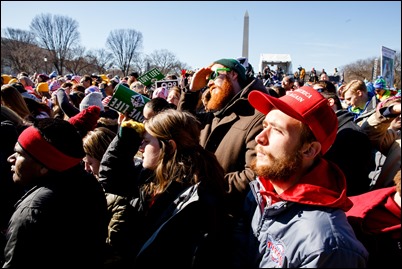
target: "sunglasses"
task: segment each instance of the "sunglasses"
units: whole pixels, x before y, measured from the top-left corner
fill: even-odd
[[[219,72],[222,71],[231,71],[231,69],[229,68],[218,68],[210,74],[209,79],[209,80],[213,80],[214,81],[217,77],[221,75]]]
[[[323,88],[319,88],[314,90],[316,90],[316,91],[320,93],[325,92],[325,89]]]

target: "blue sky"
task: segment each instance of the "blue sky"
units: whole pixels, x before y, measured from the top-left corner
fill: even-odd
[[[44,13],[49,13],[71,17],[78,22],[82,45],[88,49],[106,48],[105,44],[110,31],[118,29],[135,29],[143,34],[143,46],[142,53],[149,54],[156,50],[165,49],[175,54],[177,59],[194,68],[205,66],[220,58],[234,58],[242,56],[244,16],[247,10],[249,17],[249,60],[255,71],[259,71],[260,55],[265,53],[290,54],[293,64],[293,71],[300,65],[309,70],[313,67],[318,70],[324,69],[331,74],[335,67],[340,68],[344,65],[363,59],[380,56],[382,46],[401,52],[401,1],[256,1],[124,1],[1,1],[1,28],[14,28],[29,31],[29,25],[35,16]]]

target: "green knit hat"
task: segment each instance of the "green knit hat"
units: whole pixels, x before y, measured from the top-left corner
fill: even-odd
[[[235,59],[227,58],[229,59],[222,59],[215,61],[214,60],[214,64],[220,64],[224,66],[233,70],[238,73],[239,77],[239,81],[241,85],[245,85],[244,84],[246,81],[246,71],[244,67],[240,62]]]

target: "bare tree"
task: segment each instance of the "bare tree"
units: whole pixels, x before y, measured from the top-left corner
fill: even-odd
[[[87,74],[87,72],[91,72],[93,68],[93,66],[88,57],[85,53],[85,47],[79,46],[72,49],[67,53],[65,61],[65,67],[70,73],[82,75]]]
[[[106,41],[106,46],[111,52],[114,58],[116,64],[123,74],[123,76],[128,75],[129,69],[132,64],[136,59],[139,55],[139,50],[142,49],[143,38],[142,33],[137,31],[133,29],[120,29],[111,31]]]
[[[137,71],[139,74],[140,75],[144,74],[144,73],[149,71],[150,69],[150,64],[147,60],[146,55],[145,57],[141,54],[140,53],[136,60],[131,66],[130,69],[133,70]]]
[[[87,57],[89,59],[96,70],[98,74],[106,73],[109,68],[113,58],[113,56],[111,53],[104,49],[97,49],[89,52]]]
[[[43,70],[43,58],[44,52],[39,49],[35,44],[35,37],[31,32],[23,30],[11,28],[6,28],[2,30],[1,49],[1,59],[8,59],[3,63],[11,67],[12,72],[18,73],[24,71],[30,73],[34,72],[38,70]]]
[[[358,79],[362,80],[366,79],[370,81],[372,80],[373,76],[374,69],[376,57],[372,57],[362,60],[358,60],[355,62],[346,65],[342,68],[341,72],[343,72],[345,77],[343,78],[346,82],[350,81],[354,79]],[[394,84],[397,89],[401,89],[401,53],[400,51],[396,53],[394,61]],[[376,74],[379,75],[379,71],[377,70]],[[378,64],[380,64],[380,61],[378,57]]]
[[[56,69],[58,74],[62,74],[65,61],[69,50],[79,45],[80,35],[78,31],[78,22],[71,18],[65,16],[48,14],[41,14],[34,17],[30,25],[30,28],[37,38],[38,45],[48,50],[49,55],[48,57]]]
[[[162,73],[166,75],[169,74],[180,74],[181,70],[184,69],[188,69],[186,64],[180,62],[174,54],[165,49],[161,49],[163,50],[155,50],[154,52],[147,56],[145,61],[150,63],[151,68],[157,67],[156,68]]]
[[[372,79],[375,57],[373,57],[363,60],[358,60],[355,62],[344,66],[343,69],[344,77],[345,81],[349,81],[355,79],[365,80],[364,79],[370,80]]]

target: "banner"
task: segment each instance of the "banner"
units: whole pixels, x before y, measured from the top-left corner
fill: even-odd
[[[142,123],[144,119],[143,114],[143,109],[146,103],[151,100],[149,98],[134,91],[123,85],[119,84],[115,87],[115,91],[109,103],[108,104],[109,108],[116,110],[126,115],[130,118],[134,120]]]
[[[394,63],[396,51],[393,50],[382,46],[381,55],[381,75],[384,79],[386,81],[387,87],[388,89],[394,87]]]
[[[173,87],[175,86],[179,86],[179,80],[162,80],[160,81],[156,81],[155,83],[155,87],[156,89],[160,87],[163,87],[167,89],[168,90]]]
[[[155,68],[153,68],[153,69],[147,72],[143,75],[136,79],[144,85],[147,86],[151,85],[155,81],[163,79],[165,77],[160,71]]]

